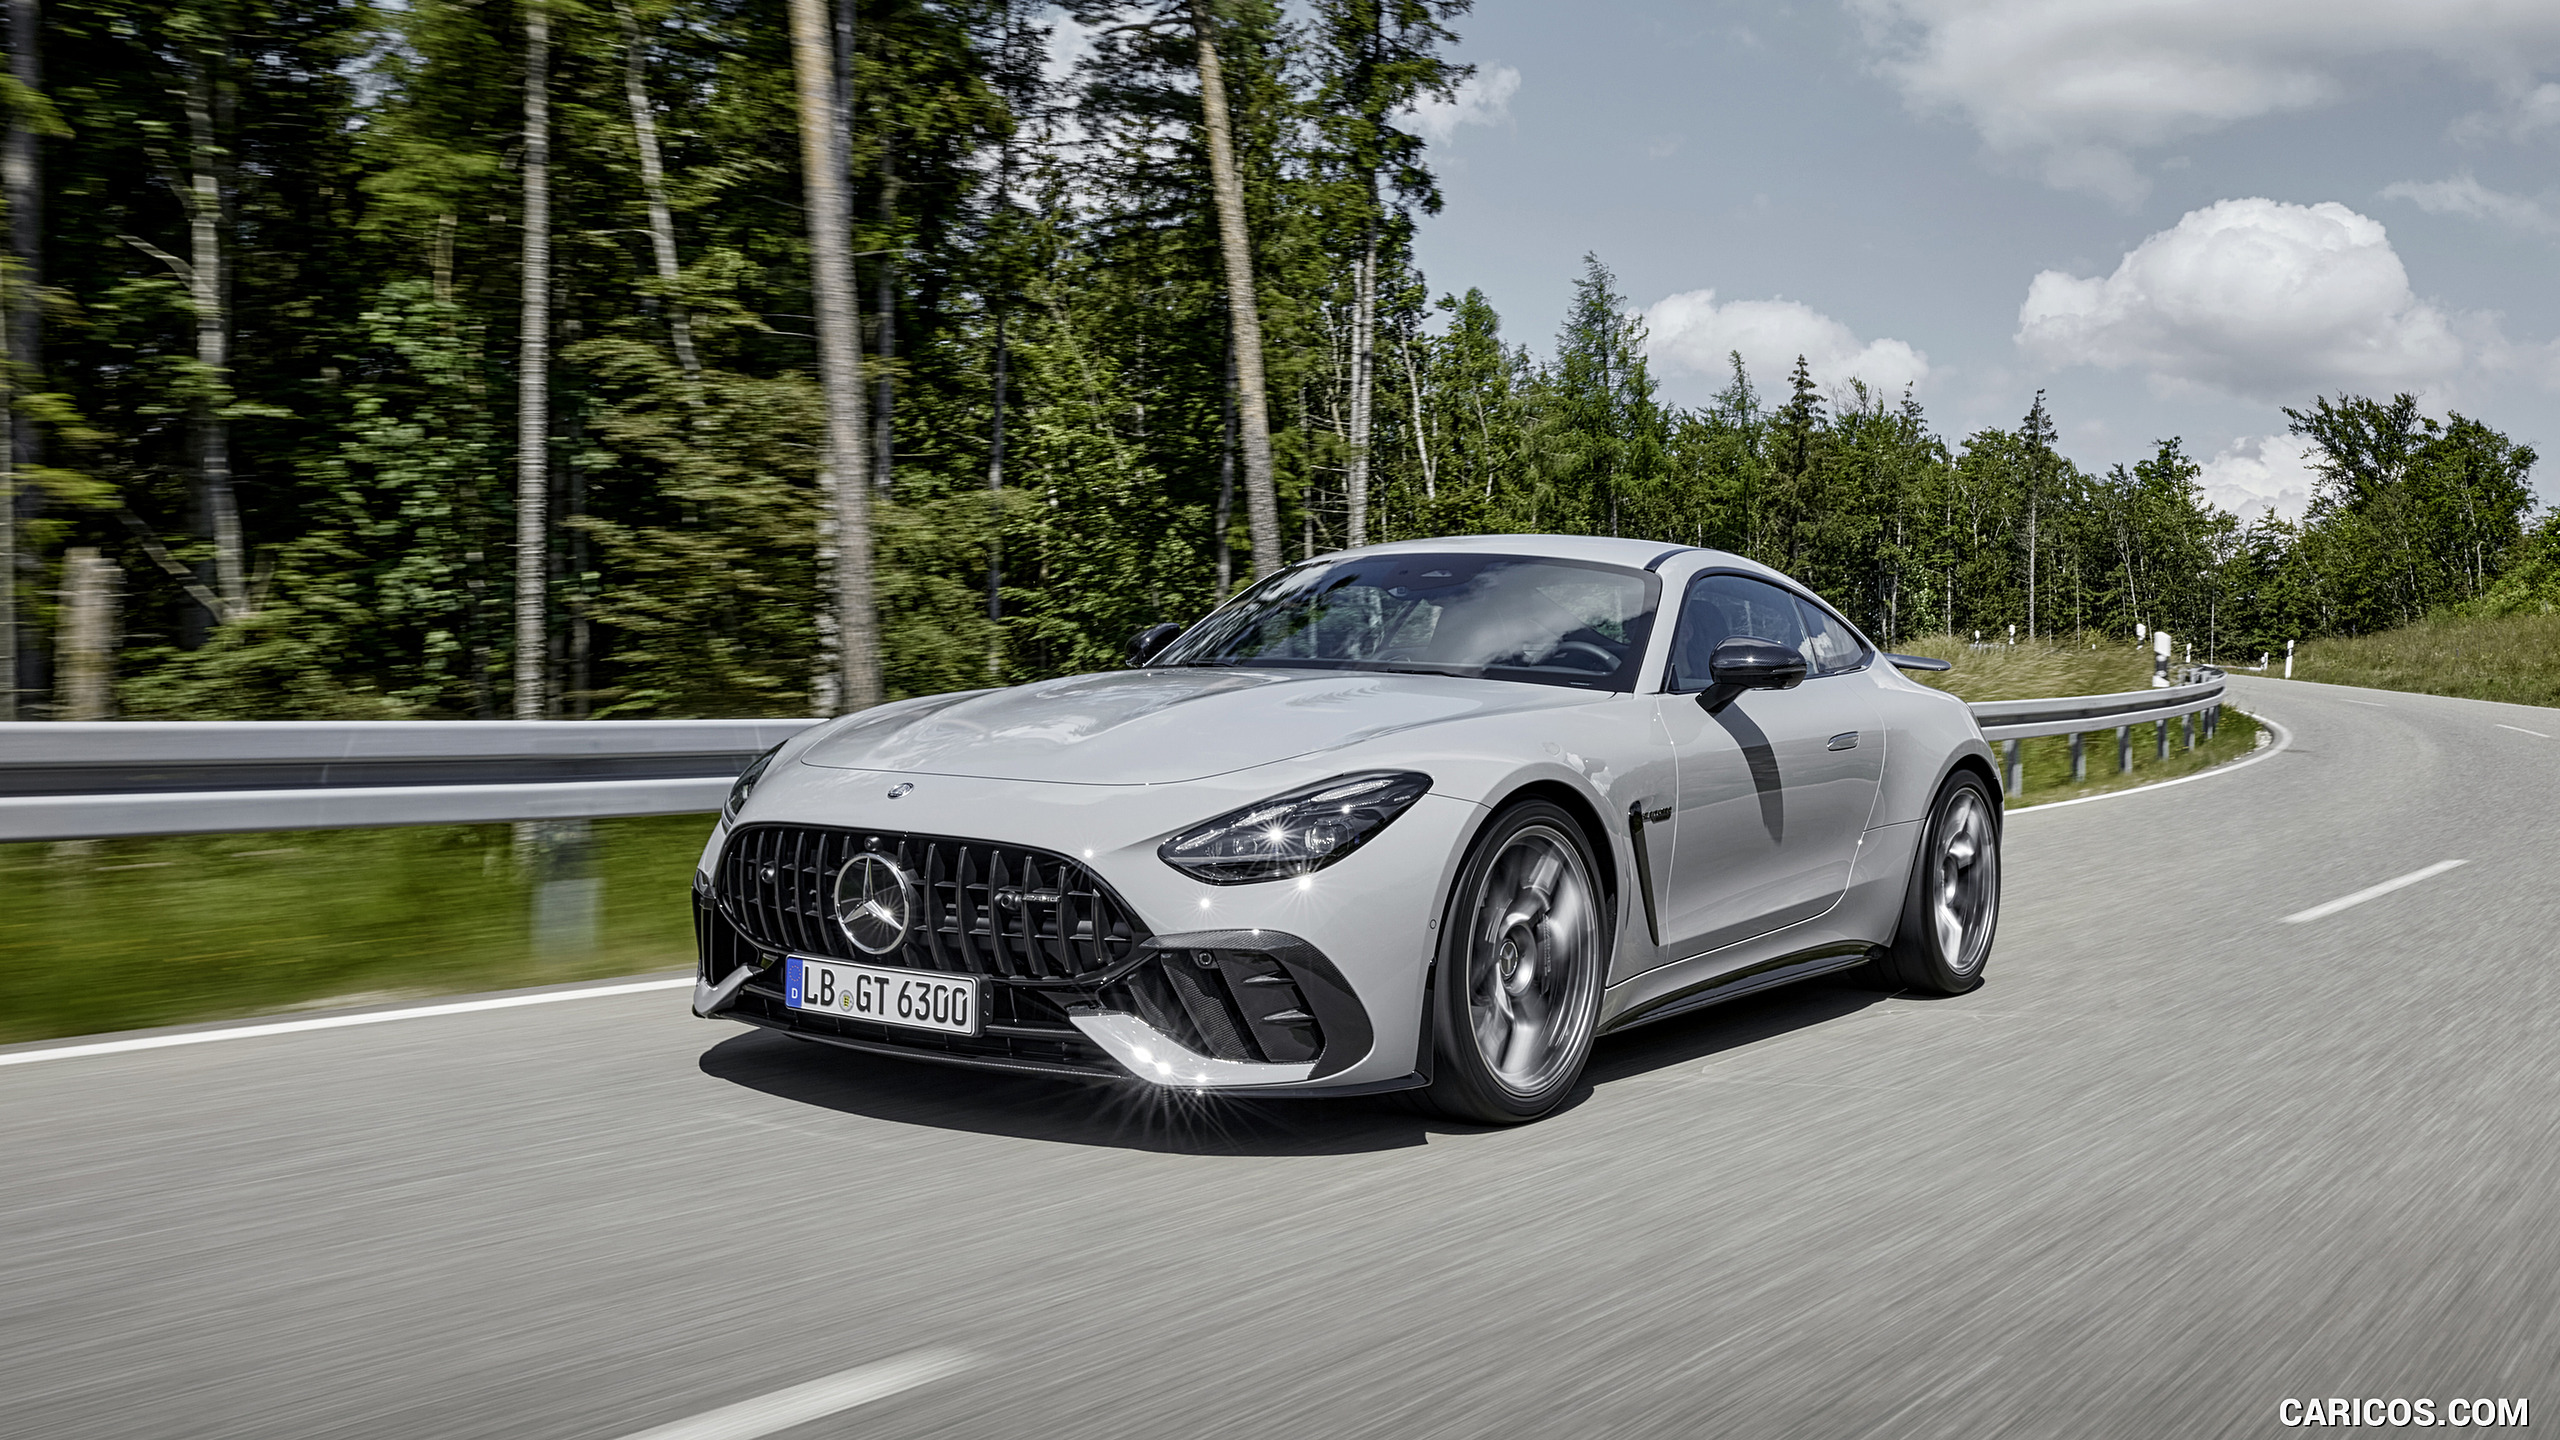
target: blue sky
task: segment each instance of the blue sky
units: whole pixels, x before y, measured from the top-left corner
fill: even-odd
[[[1448,205],[1421,227],[1418,256],[1435,292],[1483,287],[1513,340],[1547,351],[1586,251],[1600,255],[1648,322],[1665,398],[1694,405],[1720,387],[1724,352],[1738,347],[1765,385],[1805,351],[1828,384],[1856,376],[1897,391],[1907,380],[1944,434],[2013,423],[2045,387],[2068,453],[2093,468],[2142,457],[2157,437],[2183,436],[2222,504],[2296,511],[2309,484],[2280,410],[2320,394],[2413,392],[2530,441],[2560,464],[2560,0],[1817,0],[1787,5],[1658,0],[1484,0],[1456,25],[1479,75],[1458,103],[1423,113]]]

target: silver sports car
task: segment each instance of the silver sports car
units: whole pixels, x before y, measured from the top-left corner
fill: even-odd
[[[1536,1119],[1571,1095],[1596,1036],[1805,977],[1857,967],[1891,987],[1954,994],[1979,985],[1997,922],[2001,812],[1993,758],[1964,704],[1899,673],[1941,663],[1881,654],[1829,606],[1776,571],[1722,552],[1614,538],[1495,536],[1396,543],[1323,556],[1270,575],[1186,630],[1162,625],[1135,638],[1127,670],[886,704],[813,728],[763,757],[740,778],[693,880],[701,958],[694,1010],[846,1048],[1013,1071],[1099,1076],[1189,1091],[1336,1096],[1410,1090],[1449,1116],[1491,1124]]]

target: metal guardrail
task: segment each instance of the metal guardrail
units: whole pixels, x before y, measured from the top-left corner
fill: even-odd
[[[1969,706],[1986,740],[2002,745],[2007,792],[2014,794],[2025,787],[2020,740],[2059,735],[2069,736],[2072,778],[2086,779],[2085,734],[2110,728],[2116,731],[2119,773],[2132,770],[2132,728],[2137,724],[2155,723],[2157,757],[2165,761],[2171,752],[2169,720],[2180,720],[2185,749],[2196,745],[2199,715],[2204,740],[2214,736],[2225,689],[2225,672],[2206,665],[2187,670],[2187,682],[2169,687],[2091,696],[1974,703]]]
[[[578,819],[714,812],[732,780],[758,754],[819,720],[745,720],[502,722],[134,722],[0,724],[0,843],[170,834]],[[2084,734],[2112,727],[2117,731],[2120,769],[2132,768],[2131,727],[2157,722],[2159,755],[2169,755],[2169,720],[2202,715],[2205,738],[2213,734],[2225,683],[2222,671],[2200,666],[2187,684],[2119,694],[1979,703],[1970,706],[1987,740],[2004,745],[2009,791],[2024,788],[2018,740],[2038,736],[2071,735],[2074,778],[2085,778]],[[2195,744],[2195,720],[2186,719],[2186,744]]]
[[[0,724],[0,841],[62,840],[144,835],[617,817],[711,812],[719,808],[734,777],[760,753],[818,720],[742,720],[498,722],[129,722]]]

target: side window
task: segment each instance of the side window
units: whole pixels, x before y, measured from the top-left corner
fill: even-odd
[[[1747,636],[1778,642],[1804,651],[1807,641],[1802,612],[1794,596],[1765,582],[1737,575],[1713,574],[1695,579],[1683,601],[1672,656],[1670,689],[1679,692],[1703,691],[1710,683],[1710,658],[1715,646],[1730,637]]]
[[[1847,625],[1818,606],[1799,601],[1808,637],[1805,653],[1810,670],[1817,675],[1835,674],[1858,668],[1867,660],[1867,648]]]

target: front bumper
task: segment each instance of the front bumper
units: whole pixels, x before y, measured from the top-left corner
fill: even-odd
[[[1369,1014],[1338,968],[1305,940],[1273,930],[1209,931],[1149,937],[1121,966],[1080,983],[1006,981],[982,976],[982,1034],[962,1037],[787,1006],[781,980],[783,952],[760,947],[724,914],[709,888],[698,881],[694,899],[699,961],[693,1009],[699,1016],[731,1019],[846,1048],[996,1071],[1125,1080],[1196,1091],[1260,1090],[1321,1084],[1371,1054],[1376,1036]]]

